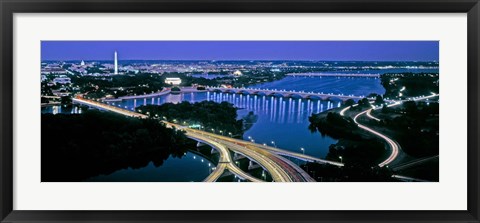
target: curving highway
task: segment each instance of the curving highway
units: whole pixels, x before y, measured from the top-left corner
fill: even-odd
[[[371,115],[371,111],[375,109],[376,108],[371,108],[367,110],[366,110],[355,115],[353,119],[356,124],[361,128],[385,140],[389,146],[391,150],[391,152],[388,158],[381,162],[378,166],[382,167],[387,165],[393,162],[398,156],[400,152],[400,146],[398,143],[387,136],[364,125],[360,124],[357,120],[358,117],[364,114],[368,117],[377,121],[381,120]],[[432,94],[432,95],[410,99],[405,100],[397,101],[387,106],[390,107],[397,106],[402,104],[403,102],[411,100],[416,101],[425,100],[430,98],[437,97],[440,95],[438,94]],[[340,111],[340,115],[344,116],[346,111],[351,107],[346,107]],[[358,105],[354,105],[353,107],[357,106]]]
[[[314,182],[315,180],[307,173],[297,165],[280,155],[288,156],[303,160],[312,162],[325,163],[341,167],[343,163],[325,160],[306,155],[267,146],[256,144],[251,142],[219,135],[195,129],[191,129],[177,124],[162,121],[168,127],[173,127],[185,131],[188,137],[207,144],[211,146],[220,153],[219,163],[212,173],[203,181],[208,182],[212,182],[217,180],[221,177],[225,170],[228,170],[240,178],[246,180],[254,182],[264,182],[246,173],[233,163],[230,154],[230,150],[245,156],[256,163],[269,172],[275,182]],[[133,117],[148,118],[148,116],[121,108],[109,105],[99,102],[82,98],[79,96],[74,99],[74,102],[83,104],[115,112],[121,114]]]
[[[385,135],[370,128],[359,123],[357,120],[358,117],[372,110],[373,109],[368,109],[368,110],[358,113],[353,119],[356,124],[361,128],[385,140],[388,144],[391,150],[391,153],[388,158],[379,164],[377,165],[381,167],[387,165],[395,160],[399,153],[399,146],[397,142],[391,139]]]
[[[296,165],[284,158],[267,150],[261,148],[253,143],[242,140],[226,137],[203,131],[194,129],[190,129],[176,124],[168,123],[168,124],[176,126],[189,133],[195,132],[196,133],[209,138],[225,146],[229,149],[236,153],[242,154],[257,163],[269,172],[275,182],[314,182],[314,180],[302,169]]]
[[[257,163],[269,172],[275,182],[307,182],[314,181],[309,175],[300,168],[294,164],[285,160],[284,158],[269,151],[247,142],[214,134],[199,130],[187,128],[187,127],[163,121],[167,127],[173,127],[185,131],[188,137],[204,143],[208,144],[220,152],[219,164],[215,169],[204,181],[211,182],[218,180],[226,169],[240,178],[246,180],[254,182],[264,182],[246,173],[233,163],[229,150],[242,154],[249,158]],[[121,108],[109,105],[99,102],[82,98],[79,96],[74,99],[74,102],[83,104],[115,112],[121,114],[133,117],[147,118],[148,116]]]
[[[229,150],[224,146],[207,137],[205,137],[200,134],[194,132],[188,131],[186,133],[187,137],[191,138],[195,140],[203,142],[210,145],[220,153],[219,163],[215,169],[203,182],[212,182],[218,180],[226,169],[227,169],[240,178],[246,180],[254,182],[264,182],[244,172],[239,168],[233,164],[230,154]],[[85,99],[79,96],[78,96],[73,99],[74,102],[83,104],[98,108],[115,112],[124,115],[132,117],[148,118],[148,116],[121,108],[109,105],[99,102],[93,100]],[[167,127],[178,126],[175,124],[166,122]]]
[[[228,170],[241,179],[246,180],[253,182],[263,182],[263,181],[250,175],[246,173],[233,163],[229,150],[226,146],[207,136],[201,132],[193,131],[190,129],[183,126],[168,122],[162,121],[168,127],[174,127],[183,130],[188,137],[197,141],[199,141],[209,145],[218,151],[220,155],[218,164],[215,169],[203,182],[215,182],[221,177],[225,170]]]

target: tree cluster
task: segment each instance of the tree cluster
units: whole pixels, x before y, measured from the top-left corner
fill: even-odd
[[[439,121],[438,117],[439,111],[439,104],[433,102],[429,103],[409,101],[404,103],[403,106],[399,108],[389,108],[381,112],[388,114],[400,114],[392,118],[386,118],[378,124],[395,130],[395,138],[399,143],[404,151],[410,155],[418,157],[437,155],[439,152]]]
[[[342,116],[338,113],[334,112],[328,112],[326,115],[321,113],[319,114],[313,114],[309,118],[310,123],[309,128],[312,132],[319,131],[323,135],[328,135],[332,137],[337,139],[346,137],[349,138],[353,138],[357,139],[360,137],[357,132],[358,128],[357,124],[350,117]]]
[[[424,95],[429,95],[433,92],[438,93],[439,91],[439,73],[402,73],[400,74],[383,74],[381,77],[381,83],[386,91],[383,97],[392,99],[397,98],[403,98],[414,97]]]
[[[41,137],[41,163],[42,181],[51,182],[68,182],[83,181],[100,174],[109,174],[117,170],[125,168],[142,168],[152,161],[155,166],[160,166],[170,156],[181,157],[187,149],[194,146],[194,142],[188,139],[183,132],[168,128],[156,120],[131,118],[107,112],[93,111],[88,111],[82,114],[75,115],[51,114],[42,114]]]
[[[384,158],[385,152],[385,145],[377,139],[351,140],[342,139],[336,144],[330,145],[326,159],[344,163],[344,167],[340,168],[328,164],[308,163],[302,167],[312,175],[315,170],[315,179],[318,181],[336,181],[359,182],[367,182],[372,181],[376,182],[383,181],[391,181],[391,172],[386,168],[381,168],[376,165]]]
[[[148,114],[152,117],[163,118],[171,122],[188,125],[196,124],[201,125],[203,129],[210,131],[214,129],[218,134],[221,130],[224,135],[230,132],[234,135],[239,135],[243,134],[243,120],[237,120],[237,109],[232,104],[225,102],[218,103],[211,101],[205,101],[194,103],[185,102],[177,103],[179,104],[167,103],[160,105],[148,105],[137,107],[136,110],[141,113]]]

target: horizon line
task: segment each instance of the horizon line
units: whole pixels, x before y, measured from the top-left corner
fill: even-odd
[[[219,59],[221,60],[215,59],[125,59],[121,60],[119,59],[116,61],[130,61],[134,60],[141,61],[298,61],[321,62],[440,62],[437,60],[312,60],[302,59],[298,60],[286,59],[234,59]],[[70,59],[66,60],[58,59],[43,59],[40,61],[64,61],[62,62],[69,61],[115,61],[110,59]]]

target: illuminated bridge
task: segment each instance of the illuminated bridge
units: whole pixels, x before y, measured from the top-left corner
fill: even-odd
[[[247,94],[256,95],[276,96],[285,97],[295,97],[307,99],[333,100],[334,99],[345,101],[349,99],[359,100],[365,97],[363,96],[348,95],[317,92],[294,91],[271,89],[247,88],[233,88],[211,87],[205,88],[209,91],[227,93]]]
[[[351,73],[289,73],[291,74],[286,74],[286,76],[291,76],[295,77],[299,76],[314,77],[350,77],[354,78],[359,77],[376,78],[380,78],[381,75],[379,74],[369,74]]]
[[[246,173],[233,163],[229,150],[247,157],[265,170],[269,172],[275,182],[312,182],[316,181],[307,174],[304,170],[281,155],[292,157],[311,162],[326,163],[340,167],[344,165],[340,163],[321,159],[276,148],[265,146],[242,140],[219,135],[195,129],[191,129],[187,127],[168,122],[162,121],[169,127],[173,127],[185,131],[188,137],[211,146],[220,153],[219,163],[214,170],[204,181],[211,182],[215,181],[222,176],[225,170],[228,170],[241,179],[256,182],[262,181]],[[73,102],[86,105],[132,117],[148,118],[148,116],[121,108],[109,105],[97,101],[86,99],[78,96],[73,99]]]

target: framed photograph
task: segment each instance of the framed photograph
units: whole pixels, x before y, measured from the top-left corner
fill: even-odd
[[[0,1],[1,13],[1,163],[1,222],[213,222],[333,222],[397,221],[402,222],[479,222],[478,110],[479,90],[479,0],[455,1],[321,1],[180,1],[21,1]]]

